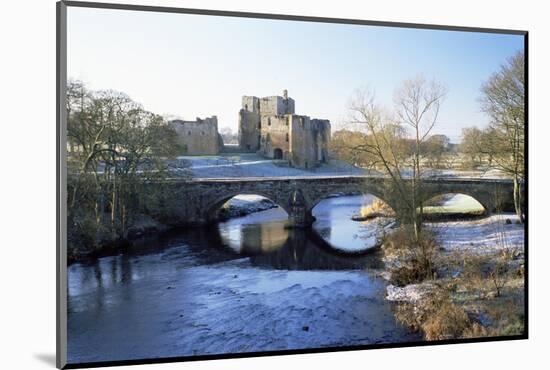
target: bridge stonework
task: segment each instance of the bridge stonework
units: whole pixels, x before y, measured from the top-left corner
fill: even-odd
[[[198,179],[187,180],[181,179],[174,179],[158,184],[151,183],[162,195],[162,207],[158,207],[161,211],[157,216],[166,223],[172,225],[205,225],[215,220],[220,209],[224,203],[236,195],[247,194],[259,195],[268,198],[285,210],[289,216],[289,224],[298,227],[310,226],[313,221],[312,210],[319,202],[331,196],[345,194],[371,194],[381,199],[394,209],[398,208],[400,204],[394,204],[393,198],[389,193],[391,183],[389,179],[378,177],[350,176],[339,176],[337,177],[309,177]],[[426,201],[436,196],[451,193],[468,195],[480,202],[489,214],[498,209],[505,211],[513,211],[513,184],[511,180],[476,179],[425,179],[423,183],[422,201]]]

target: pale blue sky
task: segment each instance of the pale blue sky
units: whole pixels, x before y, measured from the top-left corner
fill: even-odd
[[[355,89],[367,86],[375,90],[380,103],[391,107],[394,89],[404,80],[423,74],[427,79],[435,78],[447,86],[449,93],[442,107],[439,123],[434,132],[448,135],[454,141],[458,141],[462,127],[487,125],[488,119],[479,109],[480,86],[507,58],[523,48],[523,36],[320,23],[208,16],[68,7],[68,76],[85,81],[91,89],[114,89],[123,91],[155,113],[176,115],[187,119],[217,115],[220,127],[237,128],[237,117],[242,95],[268,96],[281,95],[284,88],[296,101],[296,113],[330,119],[335,131],[345,119],[347,104]]]

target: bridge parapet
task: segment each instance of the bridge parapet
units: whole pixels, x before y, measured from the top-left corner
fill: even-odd
[[[249,178],[213,179],[172,179],[161,184],[151,183],[151,186],[161,186],[163,205],[159,216],[165,222],[172,225],[199,224],[206,224],[215,220],[220,207],[228,200],[237,195],[250,194],[264,196],[280,206],[289,214],[289,222],[296,226],[309,226],[313,221],[311,211],[320,201],[334,195],[343,194],[371,194],[379,198],[396,210],[399,204],[394,204],[395,197],[391,195],[391,180],[383,177],[349,176],[327,177]],[[423,185],[422,201],[426,201],[436,196],[451,193],[459,193],[469,195],[481,203],[489,213],[499,209],[507,211],[513,210],[513,184],[511,180],[463,179],[425,179]]]

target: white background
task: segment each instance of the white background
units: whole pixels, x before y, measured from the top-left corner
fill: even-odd
[[[0,295],[0,334],[1,338],[0,367],[6,369],[28,369],[53,368],[55,353],[55,34],[55,0],[50,0],[4,1],[0,12],[0,95],[0,159],[2,164],[0,187]],[[530,332],[530,340],[505,342],[285,356],[141,366],[140,369],[256,369],[305,368],[330,369],[347,367],[353,369],[402,367],[408,369],[442,368],[447,369],[491,368],[508,369],[547,367],[550,308],[548,294],[550,256],[547,189],[549,185],[546,167],[550,133],[547,109],[550,105],[549,78],[550,61],[548,12],[544,1],[470,0],[443,1],[439,0],[367,1],[340,0],[332,2],[288,0],[264,2],[256,0],[138,1],[127,0],[126,3],[346,18],[484,27],[522,29],[530,31],[529,60],[530,85],[529,172]]]

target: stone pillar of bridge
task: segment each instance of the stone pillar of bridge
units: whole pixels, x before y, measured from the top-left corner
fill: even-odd
[[[297,189],[292,192],[289,202],[288,212],[289,214],[289,220],[288,227],[302,228],[309,227],[313,224],[314,219],[302,193],[301,190]]]

